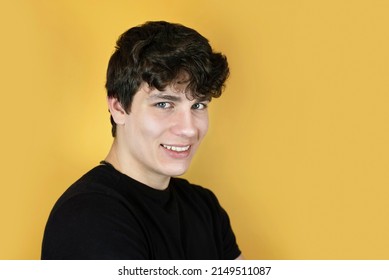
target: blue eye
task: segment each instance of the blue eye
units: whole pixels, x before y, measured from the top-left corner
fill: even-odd
[[[207,104],[203,103],[196,103],[192,105],[192,109],[199,110],[203,110],[207,108]]]
[[[170,103],[166,102],[159,102],[154,105],[158,108],[165,109],[171,108],[172,106]]]

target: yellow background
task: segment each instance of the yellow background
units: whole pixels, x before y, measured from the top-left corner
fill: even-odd
[[[54,202],[71,183],[105,157],[111,142],[109,118],[105,103],[104,83],[106,66],[118,36],[130,27],[151,20],[164,20],[182,23],[196,29],[210,40],[215,49],[227,54],[231,67],[231,75],[224,95],[211,104],[211,129],[186,177],[213,190],[229,213],[240,247],[249,259],[389,259],[389,146],[389,78],[389,3],[383,0],[347,1],[343,0],[264,0],[218,1],[214,0],[124,1],[63,0],[59,1],[21,0],[3,1],[0,8],[1,118],[1,136],[0,259],[36,259],[40,257],[40,246],[45,223]]]

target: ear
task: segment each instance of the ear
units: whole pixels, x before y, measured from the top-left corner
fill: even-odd
[[[122,105],[118,100],[117,98],[113,97],[107,97],[107,102],[110,113],[114,121],[117,125],[123,125],[125,122],[125,118],[127,114]]]

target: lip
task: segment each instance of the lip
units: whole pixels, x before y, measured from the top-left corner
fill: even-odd
[[[174,144],[161,144],[160,146],[165,153],[170,157],[176,159],[184,159],[188,157],[189,157],[191,151],[192,145],[188,144],[186,145],[178,144],[180,145]]]
[[[188,144],[186,145],[175,145],[165,144],[161,144],[161,146],[169,150],[172,150],[178,152],[183,152],[187,150],[192,146]]]

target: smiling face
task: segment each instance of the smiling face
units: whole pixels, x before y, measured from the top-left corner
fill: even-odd
[[[120,171],[141,182],[155,188],[165,188],[171,176],[177,176],[182,174],[187,170],[194,155],[200,143],[208,129],[208,113],[207,108],[209,101],[188,98],[186,94],[169,86],[164,91],[152,90],[146,86],[142,86],[133,99],[130,112],[127,114],[116,99],[112,98],[108,100],[111,113],[117,125],[117,136],[112,150],[116,157],[107,160],[116,161],[116,166]]]

